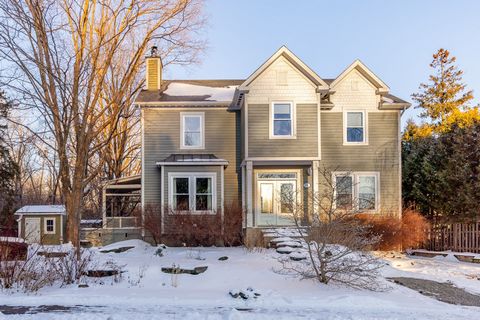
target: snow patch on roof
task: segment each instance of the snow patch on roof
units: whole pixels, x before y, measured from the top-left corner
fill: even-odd
[[[167,89],[162,93],[171,96],[211,96],[208,98],[204,101],[232,101],[235,93],[235,91],[238,86],[214,87],[204,86],[182,83],[170,83]]]
[[[29,205],[23,207],[16,211],[16,215],[28,214],[29,215],[38,215],[59,214],[64,215],[66,214],[66,210],[64,205]]]

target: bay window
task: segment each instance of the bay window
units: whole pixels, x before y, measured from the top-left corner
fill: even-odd
[[[173,210],[181,212],[182,211],[195,213],[208,212],[213,212],[215,208],[216,200],[216,173],[169,173],[169,205]]]

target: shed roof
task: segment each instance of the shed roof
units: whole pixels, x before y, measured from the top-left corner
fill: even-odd
[[[64,205],[26,205],[28,206],[24,206],[15,212],[15,215],[66,215],[66,209]]]
[[[187,165],[185,164],[194,165],[228,165],[228,161],[224,159],[220,159],[213,154],[172,154],[164,159],[156,163],[158,167],[158,165]]]

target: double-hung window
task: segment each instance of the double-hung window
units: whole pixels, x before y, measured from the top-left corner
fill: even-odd
[[[367,140],[366,139],[366,130],[365,111],[347,111],[344,118],[344,134],[345,138],[344,142],[347,144],[365,144]]]
[[[353,207],[353,175],[335,175],[335,190],[336,198],[335,196],[336,203],[336,207],[340,209],[351,210]]]
[[[377,179],[376,175],[358,175],[358,208],[360,211],[367,210],[376,210],[376,198],[377,190],[376,183],[377,185],[376,179]]]
[[[204,149],[204,113],[190,113],[181,113],[181,149]]]
[[[348,173],[334,173],[334,193],[335,207],[339,209],[360,211],[375,211],[379,210],[379,192],[378,188],[379,182],[379,174],[376,172],[371,173],[365,172],[350,172]]]
[[[290,138],[294,136],[294,112],[293,103],[289,102],[273,102],[272,105],[272,113],[271,117],[272,121],[271,128],[271,137],[276,138]]]
[[[183,211],[196,212],[213,212],[216,201],[216,194],[215,189],[216,177],[216,173],[169,173],[169,206],[175,211],[179,212]]]
[[[44,233],[47,234],[55,234],[55,218],[46,218],[44,222]]]

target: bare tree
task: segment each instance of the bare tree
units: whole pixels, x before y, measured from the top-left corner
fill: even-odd
[[[320,192],[316,194],[310,194],[307,202],[300,202],[296,194],[284,195],[282,200],[284,205],[290,208],[298,236],[303,247],[300,251],[304,259],[292,259],[283,256],[279,258],[282,265],[279,272],[298,276],[304,279],[315,279],[322,283],[327,284],[333,282],[356,288],[374,290],[381,289],[378,280],[381,264],[377,258],[368,252],[380,238],[373,236],[368,236],[366,226],[361,224],[354,218],[356,201],[350,193],[352,182],[345,180],[350,176],[332,176],[332,170],[324,168],[320,170]],[[307,206],[303,203],[314,204]]]
[[[5,141],[11,155],[18,168],[18,173],[16,177],[15,184],[16,203],[19,206],[26,204],[38,204],[47,203],[54,204],[60,201],[59,196],[59,181],[56,154],[51,151],[45,144],[32,133],[22,125],[15,123],[10,123],[5,135]],[[13,121],[18,123],[18,120]]]
[[[0,57],[9,71],[2,74],[2,81],[21,101],[24,108],[42,118],[37,128],[29,128],[41,139],[39,132],[51,132],[55,142],[42,141],[57,154],[59,176],[62,194],[67,208],[67,239],[79,247],[79,221],[85,193],[89,188],[89,183],[97,177],[103,167],[103,157],[94,157],[108,144],[116,132],[125,104],[132,91],[149,45],[153,42],[157,45],[164,64],[188,64],[196,61],[204,45],[203,41],[196,41],[192,36],[204,23],[201,12],[202,0],[105,0],[101,1],[75,0],[0,0]],[[110,77],[109,71],[114,62],[121,60],[124,66],[122,71]],[[113,98],[106,98],[114,80],[117,86]]]

